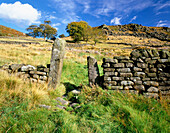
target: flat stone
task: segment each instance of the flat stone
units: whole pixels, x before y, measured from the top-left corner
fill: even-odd
[[[116,70],[113,68],[104,68],[103,71],[106,72],[114,72]]]
[[[147,68],[147,64],[143,63],[137,63],[137,67],[142,68]]]
[[[147,73],[147,76],[150,77],[156,77],[157,76],[156,73]]]
[[[104,84],[104,86],[116,86],[117,84],[117,82],[115,81],[106,81]]]
[[[152,68],[151,67],[150,72],[156,73],[157,72],[157,68]]]
[[[29,65],[25,66],[22,66],[21,69],[22,72],[27,72],[28,71],[35,70],[37,69],[33,66]]]
[[[167,59],[158,59],[158,62],[161,63],[166,63],[170,61]]]
[[[154,64],[158,61],[156,60],[151,60],[146,63],[153,64]]]
[[[154,87],[150,87],[147,91],[153,93],[158,93],[158,88]]]
[[[153,56],[152,50],[148,49],[147,50],[147,51],[150,57],[154,57],[154,54]]]
[[[124,68],[125,66],[125,64],[123,63],[116,63],[118,64],[114,64],[113,67],[118,68]]]
[[[115,56],[114,59],[123,60],[130,60],[129,56]]]
[[[121,81],[121,85],[128,86],[130,86],[134,85],[134,82],[130,81]]]
[[[119,81],[124,80],[124,77],[112,77],[112,80],[115,81]]]
[[[135,82],[136,81],[140,81],[142,79],[139,77],[132,77],[129,79]]]
[[[130,68],[121,68],[117,69],[118,72],[127,73],[131,72]]]
[[[155,81],[147,81],[143,83],[144,85],[157,87],[159,86],[159,83]]]
[[[123,88],[123,86],[112,86],[111,89],[116,90],[122,90]]]
[[[35,74],[33,76],[34,79],[39,79],[39,76]]]
[[[117,76],[118,74],[118,72],[105,72],[105,74],[103,75],[108,76]]]
[[[80,94],[80,90],[73,90],[70,92],[76,95]]]
[[[145,91],[145,87],[142,85],[134,85],[134,89],[141,91]]]
[[[152,49],[152,54],[153,52],[154,57],[159,57],[159,53],[158,50]]]
[[[136,67],[134,67],[133,70],[135,72],[142,72],[142,68]]]
[[[134,76],[139,77],[145,78],[144,77],[147,75],[143,72],[136,72],[135,71]]]
[[[131,60],[120,60],[120,63],[133,63],[135,61]]]
[[[132,77],[134,75],[131,73],[120,73],[120,77]]]
[[[46,72],[35,71],[35,74],[40,75],[46,76],[47,75]]]
[[[138,80],[140,81],[134,81],[134,84],[137,85],[142,85],[142,81]]]
[[[103,62],[106,63],[118,63],[118,60],[116,59],[104,58],[103,57]]]
[[[125,66],[129,68],[130,68],[134,67],[133,63],[125,63]]]
[[[141,58],[138,58],[137,61],[141,63],[145,63],[144,62]]]
[[[166,77],[170,78],[170,73],[165,73],[163,72],[158,75],[160,77]]]
[[[61,104],[62,105],[66,105],[66,107],[69,103],[69,101],[67,101],[60,97],[57,97],[56,99],[57,103]]]

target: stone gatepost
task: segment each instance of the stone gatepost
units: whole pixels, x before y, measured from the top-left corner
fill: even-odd
[[[87,59],[88,71],[89,85],[91,86],[96,85],[100,85],[100,78],[99,69],[97,64],[97,60],[95,58],[88,56]]]
[[[48,87],[51,88],[55,89],[58,84],[60,83],[60,79],[62,71],[63,63],[64,58],[65,50],[66,41],[62,39],[58,39],[60,38],[56,39],[53,45],[51,57],[50,68],[49,76],[48,81]]]

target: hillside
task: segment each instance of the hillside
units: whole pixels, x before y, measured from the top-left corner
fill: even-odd
[[[104,24],[105,25],[102,25],[96,28],[100,28],[103,29],[106,35],[112,36],[119,35],[123,35],[139,37],[154,38],[164,41],[170,41],[170,28],[166,27],[150,27],[144,26],[137,24],[118,25],[114,26],[108,26]]]
[[[13,37],[20,36],[24,36],[24,33],[21,32],[11,28],[1,25],[0,26],[0,36],[15,36]]]

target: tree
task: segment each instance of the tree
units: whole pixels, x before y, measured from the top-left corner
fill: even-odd
[[[47,39],[57,36],[57,32],[56,28],[54,28],[50,25],[51,23],[51,21],[44,21],[44,24],[40,24],[39,26],[35,25],[31,25],[26,29],[29,33],[28,34],[29,36],[33,36],[34,38],[37,37],[44,37],[44,39],[49,38]]]
[[[53,37],[57,35],[57,32],[56,28],[54,28],[48,24],[52,23],[50,22],[52,21],[44,21],[44,24],[40,24],[40,26],[39,26],[42,31],[42,37],[44,37],[44,41],[47,37],[48,39]]]
[[[28,35],[34,37],[34,38],[38,36],[40,36],[41,30],[37,25],[30,25],[26,30],[29,32]]]
[[[92,27],[90,26],[89,26],[87,22],[83,21],[79,21],[81,22],[72,22],[67,25],[66,30],[69,34],[74,40],[75,42],[79,42],[81,39],[85,40],[85,29]]]
[[[91,34],[93,35],[91,35],[94,42],[94,45],[98,44],[96,43],[99,42],[99,39],[105,39],[106,37],[103,32],[102,29],[94,28],[93,27],[92,32]]]
[[[58,36],[61,38],[64,38],[65,36],[66,35],[62,34]]]

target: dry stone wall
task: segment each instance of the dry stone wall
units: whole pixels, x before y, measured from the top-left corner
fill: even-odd
[[[170,52],[167,50],[145,49],[137,49],[133,51],[132,52],[130,56],[131,57],[125,56],[117,56],[112,59],[103,59],[103,63],[102,65],[104,74],[104,78],[103,85],[105,89],[112,90],[118,90],[123,92],[127,92],[128,91],[132,93],[138,94],[142,94],[147,97],[152,97],[156,98],[163,97],[169,97],[170,95]]]
[[[2,70],[6,71],[10,74],[14,74],[19,77],[23,79],[24,80],[30,80],[32,82],[44,83],[48,81],[49,69],[50,65],[48,63],[47,67],[40,65],[36,67],[35,67],[31,65],[17,64],[14,64],[10,65],[4,65],[0,67],[0,70]]]

